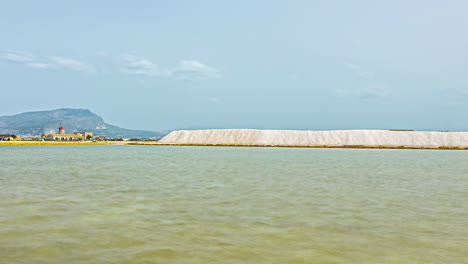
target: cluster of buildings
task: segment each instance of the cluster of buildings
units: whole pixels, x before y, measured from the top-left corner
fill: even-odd
[[[17,140],[21,140],[21,138],[19,136],[11,134],[0,134],[0,141],[8,141]]]
[[[43,140],[52,141],[82,141],[89,140],[93,139],[93,133],[91,132],[76,132],[72,134],[66,134],[65,131],[64,127],[60,126],[59,129],[59,134],[42,134],[41,137]]]
[[[72,134],[66,134],[65,131],[64,127],[60,126],[59,129],[59,134],[42,134],[41,137],[42,140],[51,141],[80,141],[93,140],[91,139],[98,140],[107,140],[107,138],[103,136],[100,136],[94,137],[92,132],[76,132]]]
[[[47,141],[80,141],[95,140],[102,141],[107,140],[107,138],[103,136],[99,136],[95,137],[94,136],[92,132],[75,132],[72,134],[66,134],[65,131],[64,127],[60,126],[59,129],[59,133],[57,134],[43,134],[41,135],[41,139]],[[19,135],[7,134],[0,134],[0,141],[7,141],[22,140]]]

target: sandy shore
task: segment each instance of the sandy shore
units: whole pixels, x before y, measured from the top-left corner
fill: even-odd
[[[330,146],[326,145],[318,146],[289,145],[253,145],[231,144],[173,144],[153,142],[85,142],[81,143],[65,142],[13,142],[0,142],[0,147],[5,146],[44,146],[53,145],[57,146],[74,145],[119,145],[123,146],[130,145],[158,146],[198,146],[221,147],[269,147],[296,148],[344,148],[367,149],[429,149],[452,150],[468,150],[468,147],[449,147],[445,146],[437,147],[411,147],[399,146],[395,147],[389,146],[368,146],[358,145],[336,146]]]
[[[433,149],[456,150],[468,150],[468,132],[433,132],[411,131],[365,130],[308,131],[286,130],[264,130],[242,129],[219,129],[217,130],[202,130],[174,131],[158,141],[115,141],[93,142],[65,142],[43,141],[0,141],[0,146],[32,146],[55,145],[140,145],[153,146],[157,145],[172,146],[213,146],[236,147],[279,147],[302,148],[357,148],[390,149]]]
[[[172,146],[197,146],[220,147],[261,147],[284,148],[334,148],[365,149],[417,149],[440,150],[468,150],[468,147],[449,147],[445,146],[437,147],[417,147],[395,146],[396,147],[390,146],[369,146],[357,145],[335,146],[324,145],[320,146],[313,146],[291,145],[251,145],[229,144],[166,144],[162,143],[150,144],[141,144],[135,143],[137,144],[127,144],[130,145],[149,145]]]
[[[49,141],[0,141],[0,146],[35,146],[58,145],[161,145],[156,141],[106,141],[94,142],[90,141],[80,142],[71,142]]]
[[[157,141],[106,141],[94,142],[90,141],[80,142],[71,142],[49,141],[0,141],[0,146],[35,146],[58,145],[157,145]]]
[[[104,142],[66,142],[46,141],[0,141],[0,146],[33,146],[54,145],[107,145],[112,144],[114,143]]]

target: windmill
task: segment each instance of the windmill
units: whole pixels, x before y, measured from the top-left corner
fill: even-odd
[[[60,122],[59,127],[59,134],[63,135],[64,133],[65,135],[65,130],[63,126],[62,128],[62,122]]]

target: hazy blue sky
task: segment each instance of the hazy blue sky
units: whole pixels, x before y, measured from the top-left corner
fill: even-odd
[[[367,129],[408,128],[422,130],[468,130],[468,1],[464,0],[314,1],[271,1],[221,1],[217,0],[167,1],[16,1],[0,1],[0,116],[27,111],[61,108],[87,108],[100,115],[109,123],[132,129],[167,130],[181,128],[198,128],[333,129]]]

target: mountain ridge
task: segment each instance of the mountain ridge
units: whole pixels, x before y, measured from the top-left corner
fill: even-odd
[[[162,137],[162,133],[151,131],[127,129],[106,123],[103,118],[87,109],[67,108],[61,108],[59,109],[25,112],[13,115],[0,116],[0,134],[16,134],[25,137],[34,137],[50,133],[58,133],[58,127],[63,126],[68,133],[83,131],[93,132],[95,136],[104,136],[112,138],[116,138],[120,137],[127,138],[150,138],[154,139]]]

